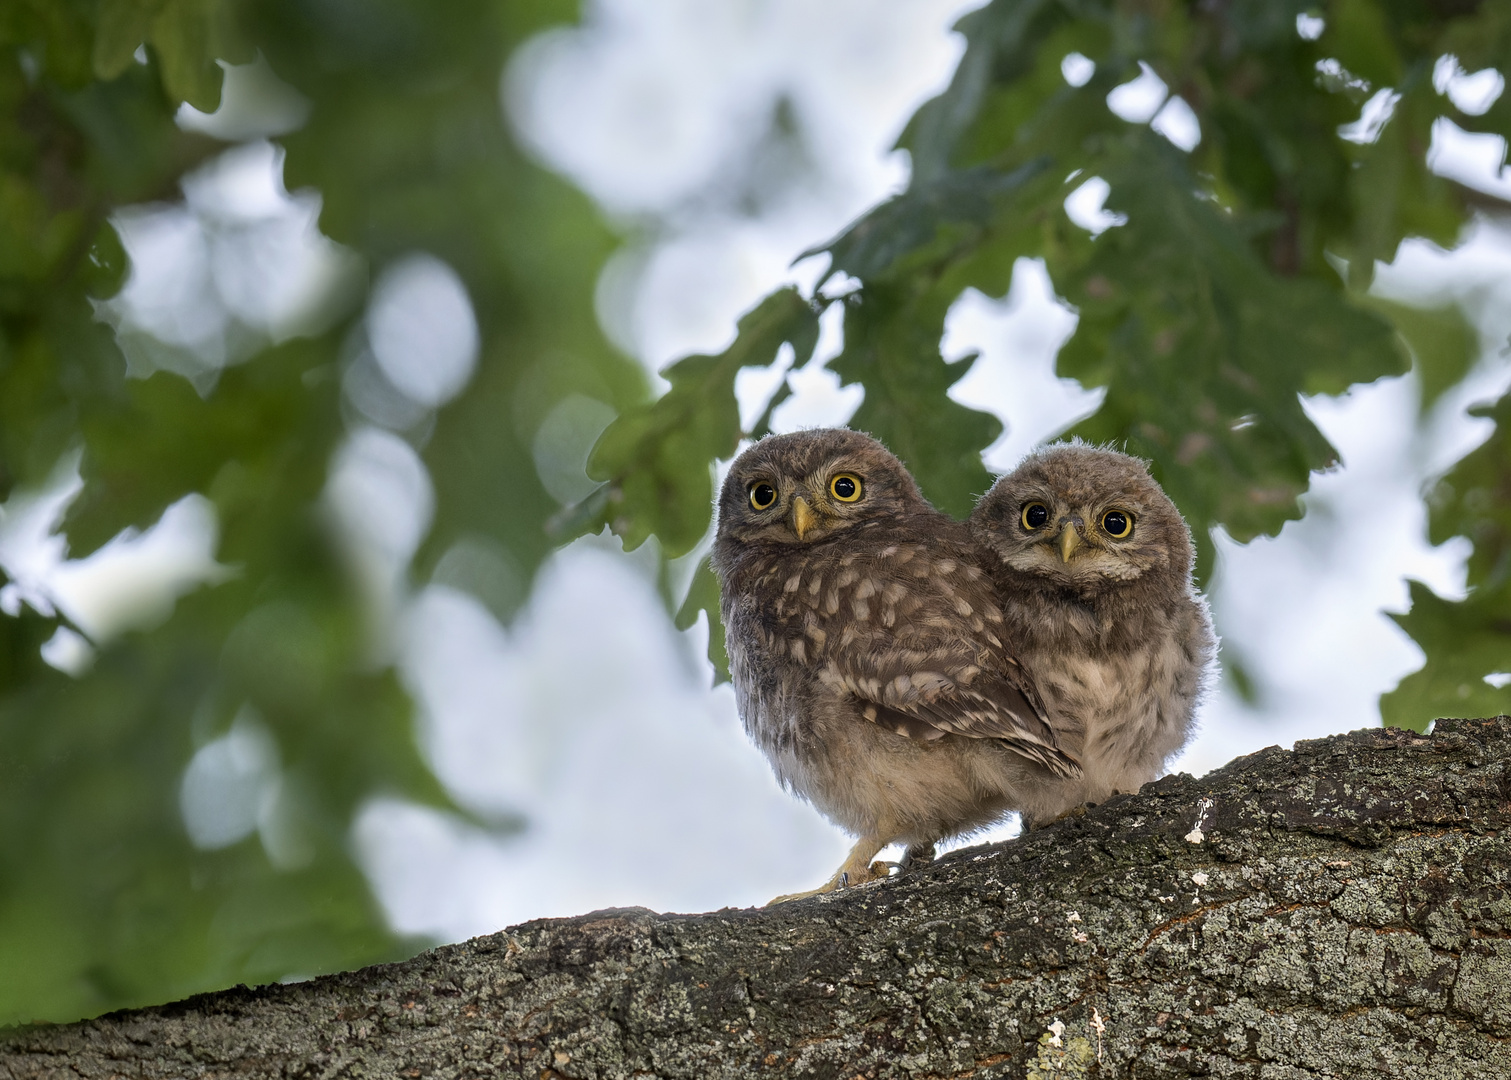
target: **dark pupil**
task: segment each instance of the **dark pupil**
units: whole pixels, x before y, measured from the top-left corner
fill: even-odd
[[[764,484],[760,484],[754,489],[753,496],[753,500],[756,505],[763,508],[770,505],[775,500],[775,491],[770,485]]]
[[[1032,528],[1037,528],[1045,524],[1049,516],[1047,508],[1041,505],[1032,505],[1026,510],[1025,519],[1028,525]]]
[[[1122,513],[1113,512],[1106,515],[1104,519],[1104,526],[1108,532],[1117,535],[1123,534],[1127,528],[1127,519]]]
[[[834,490],[837,496],[847,499],[853,497],[855,493],[855,485],[853,480],[843,477],[838,479],[834,483]]]

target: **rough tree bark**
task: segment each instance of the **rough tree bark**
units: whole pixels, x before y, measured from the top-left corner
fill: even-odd
[[[395,964],[288,986],[235,990],[70,1025],[0,1033],[0,1077],[533,1077],[1051,1077],[1511,1077],[1511,851],[1501,833],[1511,822],[1511,717],[1440,723],[1433,737],[1377,729],[1259,752],[1199,780],[1180,775],[1024,838],[956,853],[920,873],[772,909],[680,916],[630,909],[532,923]]]

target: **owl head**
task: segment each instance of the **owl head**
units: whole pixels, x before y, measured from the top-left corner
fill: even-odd
[[[718,503],[718,537],[720,543],[807,545],[929,507],[903,464],[880,443],[866,434],[843,429],[818,429],[764,437],[734,460],[724,482]]]
[[[997,556],[1005,570],[1083,593],[1093,594],[1151,579],[1189,581],[1193,554],[1190,532],[1181,514],[1150,475],[1143,461],[1119,452],[1074,442],[1045,447],[1029,455],[1010,473],[1000,478],[971,514],[970,525],[977,540]]]

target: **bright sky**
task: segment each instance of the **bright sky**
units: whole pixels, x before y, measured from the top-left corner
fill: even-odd
[[[434,492],[422,462],[398,435],[463,387],[477,355],[467,294],[446,265],[419,256],[379,269],[363,347],[344,379],[354,427],[332,464],[327,506],[348,528],[354,557],[386,622],[383,640],[422,707],[424,750],[453,795],[485,820],[528,819],[524,832],[486,831],[425,808],[378,799],[358,817],[353,838],[395,927],[453,940],[533,917],[636,904],[675,911],[746,905],[821,882],[841,859],[849,840],[779,788],[739,728],[729,687],[711,689],[701,627],[679,635],[665,617],[644,557],[622,555],[612,539],[580,540],[549,563],[517,623],[505,629],[471,596],[440,584],[409,594],[401,574],[429,524]],[[599,0],[580,29],[556,31],[524,48],[500,80],[505,110],[530,147],[638,231],[605,271],[597,299],[607,331],[653,370],[690,351],[717,351],[733,337],[735,317],[784,280],[813,287],[824,260],[791,261],[907,181],[907,158],[890,149],[911,111],[946,84],[962,48],[948,27],[964,9],[958,0],[751,0]],[[1511,235],[1481,224],[1454,253],[1408,244],[1378,286],[1392,296],[1463,303],[1480,321],[1487,361],[1419,427],[1413,378],[1387,379],[1307,406],[1342,455],[1343,468],[1315,478],[1305,519],[1244,547],[1222,538],[1212,602],[1226,649],[1241,657],[1265,691],[1254,707],[1221,685],[1203,708],[1200,733],[1174,767],[1198,773],[1263,746],[1379,723],[1376,697],[1421,663],[1417,649],[1380,611],[1404,607],[1408,576],[1451,596],[1462,592],[1463,543],[1428,547],[1420,485],[1486,435],[1463,411],[1511,382],[1501,350],[1511,331]],[[220,368],[259,341],[300,332],[309,290],[343,288],[351,257],[314,231],[311,197],[284,192],[275,135],[300,122],[302,104],[259,67],[234,71],[223,116],[185,115],[184,122],[243,141],[187,182],[185,203],[121,216],[134,274],[109,316],[123,337],[147,331],[183,347],[175,369],[210,393]],[[14,582],[0,593],[0,609],[54,604],[97,641],[163,614],[178,595],[216,577],[214,510],[195,496],[175,506],[153,530],[74,563],[53,532],[78,475],[68,460],[50,492],[15,495],[0,513],[0,561]],[[949,313],[945,356],[982,355],[952,396],[1002,417],[1008,432],[984,457],[997,472],[1096,407],[1100,396],[1053,374],[1054,353],[1076,325],[1039,263],[1021,259],[1006,298],[966,292]],[[196,757],[182,795],[191,835],[210,846],[258,831],[276,862],[277,842],[257,813],[277,787],[276,747],[244,724]],[[818,364],[790,374],[782,361],[740,377],[741,412],[752,416],[786,377],[796,392],[775,418],[779,429],[845,422],[861,399]],[[1201,138],[1194,114],[1150,71],[1115,92],[1108,107],[1188,148]],[[1442,129],[1434,167],[1489,189],[1505,183],[1503,152]],[[1091,177],[1066,205],[1070,219],[1094,232],[1116,227],[1103,181]],[[1499,90],[1491,78],[1439,65],[1439,92],[1483,98]],[[75,671],[89,662],[90,644],[67,637],[53,644],[53,663]],[[236,814],[202,805],[214,791],[242,792]],[[819,359],[837,354],[841,331],[830,313]],[[1391,105],[1385,99],[1359,120],[1363,138]],[[1065,78],[1085,82],[1084,59],[1064,63]],[[547,489],[571,491],[577,477],[550,475]]]

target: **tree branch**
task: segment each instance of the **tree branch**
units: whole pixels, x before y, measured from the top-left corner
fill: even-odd
[[[635,908],[536,922],[391,965],[296,984],[203,995],[179,1004],[0,1034],[0,1078],[335,1076],[597,1078],[645,1076],[703,1078],[798,1074],[825,1077],[1511,1077],[1511,851],[1501,833],[1511,819],[1511,717],[1491,720],[1441,722],[1431,738],[1399,730],[1370,730],[1252,754],[1200,780],[1181,774],[1014,842],[956,852],[917,874],[772,909],[664,916]]]

